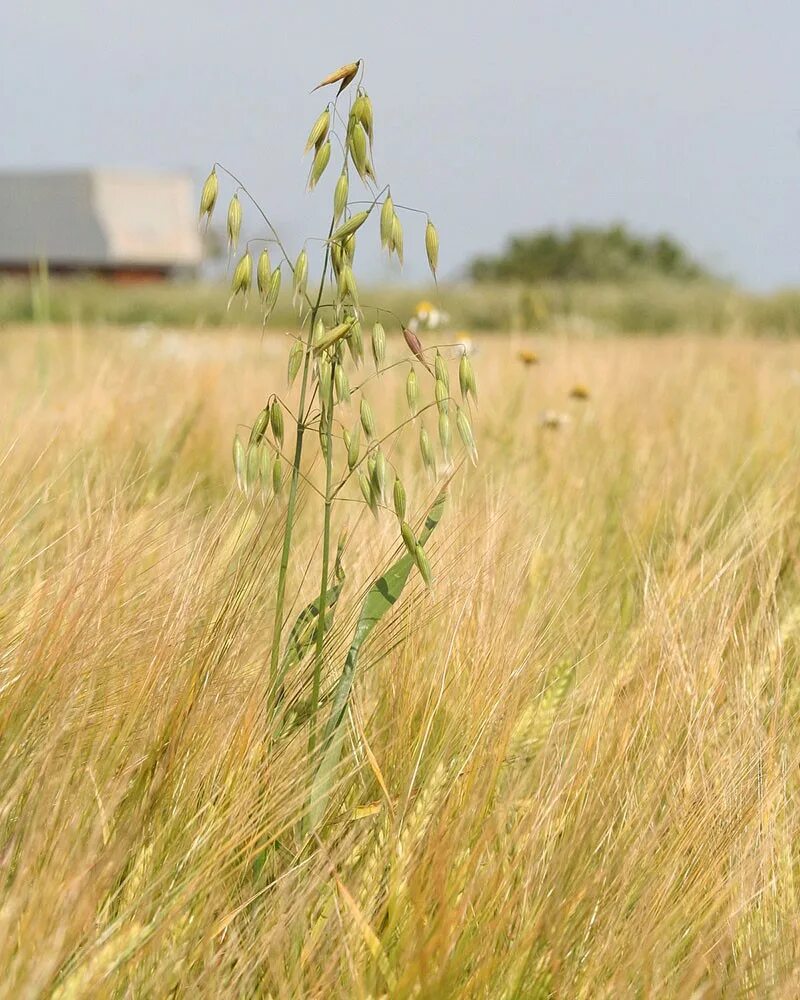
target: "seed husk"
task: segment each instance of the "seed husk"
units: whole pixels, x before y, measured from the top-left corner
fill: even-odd
[[[393,492],[394,507],[397,516],[400,521],[405,519],[407,501],[406,492],[402,482],[397,476],[394,483]]]
[[[449,373],[446,363],[438,350],[437,349],[434,365],[434,370],[436,379],[442,382],[449,393],[450,386]]]
[[[439,437],[444,457],[446,461],[449,459],[449,453],[451,438],[450,418],[446,412],[439,415],[438,425]]]
[[[406,394],[409,407],[412,416],[416,416],[418,410],[419,394],[418,380],[415,369],[412,366],[409,371],[406,382]]]
[[[392,227],[394,216],[394,209],[391,195],[387,194],[381,210],[380,223],[380,232],[381,246],[391,249]]]
[[[235,252],[237,248],[241,229],[242,217],[242,210],[240,201],[237,193],[234,193],[229,204],[227,216],[227,231],[229,252]]]
[[[373,412],[371,406],[365,398],[362,398],[360,406],[360,415],[361,423],[367,438],[371,440],[375,435],[375,425]]]
[[[331,240],[335,242],[341,242],[347,237],[358,230],[369,216],[369,210],[362,210],[353,215],[332,234]]]
[[[432,575],[430,565],[424,550],[418,542],[415,548],[415,561],[418,569],[427,587],[430,589],[432,584]]]
[[[403,541],[409,553],[414,557],[416,556],[417,539],[409,524],[405,521],[401,520],[400,530]]]
[[[313,190],[322,176],[330,160],[331,152],[331,145],[330,140],[325,140],[319,147],[314,158],[309,175],[308,186],[308,191]]]
[[[436,274],[438,265],[439,243],[438,234],[435,227],[429,218],[428,218],[425,234],[425,244],[428,261],[435,282],[437,278]]]
[[[346,237],[342,244],[342,250],[343,256],[351,266],[353,262],[356,248],[356,234],[351,234],[350,236]]]
[[[291,387],[301,367],[304,355],[304,344],[299,340],[295,340],[290,350],[288,360],[288,385]]]
[[[233,449],[233,459],[238,488],[244,493],[246,481],[246,455],[245,448],[238,433],[234,436]]]
[[[271,262],[269,253],[266,247],[261,252],[258,259],[256,271],[257,275],[257,284],[258,290],[262,298],[267,294],[271,275]]]
[[[380,322],[376,322],[373,326],[372,335],[372,350],[376,371],[383,362],[385,358],[386,342],[386,336],[384,328]]]
[[[478,459],[478,455],[473,433],[467,414],[461,407],[456,407],[456,423],[458,432],[463,444],[468,453],[473,464],[477,465]]]
[[[215,166],[204,183],[201,193],[199,216],[200,220],[205,215],[210,219],[217,201],[219,185]]]
[[[330,122],[330,112],[327,106],[316,120],[311,128],[306,145],[304,149],[304,155],[308,153],[312,147],[319,147],[325,140],[328,133]]]
[[[342,173],[337,180],[334,192],[334,224],[338,222],[346,210],[348,198],[349,188],[348,178],[346,173]]]

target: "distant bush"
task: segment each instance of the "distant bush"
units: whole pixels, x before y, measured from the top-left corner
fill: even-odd
[[[561,281],[616,282],[651,276],[660,276],[683,280],[710,277],[677,241],[665,235],[649,238],[634,236],[624,225],[618,224],[606,228],[576,227],[564,233],[552,230],[511,238],[503,252],[495,256],[478,257],[470,265],[470,275],[477,282],[518,282]]]

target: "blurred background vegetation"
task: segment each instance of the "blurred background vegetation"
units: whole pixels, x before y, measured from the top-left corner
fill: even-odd
[[[622,224],[602,228],[579,226],[563,232],[549,230],[511,237],[502,253],[472,260],[463,279],[436,287],[394,286],[365,289],[361,299],[368,319],[373,301],[394,313],[398,322],[407,320],[423,300],[448,313],[452,329],[467,331],[509,331],[600,336],[607,334],[648,335],[699,331],[783,337],[800,334],[800,290],[791,289],[767,294],[750,293],[710,273],[686,248],[668,235],[645,237],[633,234]],[[220,280],[130,284],[117,284],[96,278],[51,278],[42,265],[25,278],[0,277],[0,327],[29,322],[63,324],[136,326],[145,324],[200,329],[227,326],[261,327],[261,313],[257,295],[226,310],[227,292]],[[294,327],[296,320],[287,291],[269,322],[276,328]]]

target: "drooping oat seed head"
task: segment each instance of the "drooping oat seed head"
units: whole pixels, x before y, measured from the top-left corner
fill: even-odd
[[[447,387],[443,381],[437,378],[435,384],[435,398],[440,415],[447,415],[449,408],[449,393]]]
[[[451,438],[451,428],[449,415],[445,412],[440,412],[438,420],[438,427],[439,437],[442,448],[443,456],[446,462],[449,461],[449,457]]]
[[[415,369],[411,365],[406,381],[406,396],[410,411],[413,417],[418,413],[419,391],[418,381]]]
[[[377,516],[377,503],[372,488],[370,476],[363,472],[358,475],[359,486],[365,501],[375,516]]]
[[[334,386],[338,403],[348,404],[351,399],[351,391],[348,376],[342,364],[337,364],[334,373]]]
[[[376,372],[385,359],[386,343],[386,336],[384,327],[380,322],[376,322],[373,326],[371,343],[372,347],[372,351]]]
[[[271,273],[271,262],[269,253],[266,247],[261,252],[258,259],[256,270],[258,291],[263,301],[268,292]]]
[[[331,152],[331,145],[330,140],[326,140],[318,148],[311,166],[308,183],[308,191],[313,190],[322,176],[330,160]]]
[[[280,292],[282,276],[281,266],[277,266],[271,275],[264,306],[265,312],[265,321],[271,313],[277,303]]]
[[[242,210],[237,191],[233,195],[229,204],[227,216],[227,227],[228,245],[229,253],[237,251],[239,239],[241,230],[242,218]]]
[[[330,359],[326,353],[321,353],[318,359],[317,368],[317,372],[320,391],[320,398],[324,402],[330,399],[332,380],[332,368]]]
[[[237,294],[242,293],[246,300],[251,285],[253,265],[252,255],[247,251],[238,262],[234,271],[231,283],[231,295],[228,302],[228,309]]]
[[[393,491],[393,497],[395,512],[401,523],[405,518],[407,502],[406,492],[404,486],[399,477],[396,477],[394,482]]]
[[[473,433],[469,419],[464,409],[460,407],[456,406],[456,423],[458,432],[463,444],[473,464],[477,465],[478,459],[478,455]]]
[[[349,184],[347,174],[343,172],[337,180],[334,191],[334,225],[340,220],[346,209],[348,200],[349,188]]]
[[[352,81],[355,77],[358,71],[361,61],[356,62],[344,65],[337,70],[326,77],[317,85],[312,89],[312,93],[320,88],[337,82],[341,82],[337,95],[343,91]]]
[[[233,449],[233,459],[238,489],[244,493],[246,480],[246,453],[244,445],[238,433],[234,436]]]
[[[466,350],[462,355],[459,364],[459,383],[462,397],[466,403],[470,395],[477,406],[477,386],[473,368]]]
[[[293,296],[296,298],[301,298],[305,295],[308,277],[308,255],[305,249],[302,249],[297,257],[293,273]]]
[[[252,427],[249,444],[257,444],[261,441],[270,422],[270,406],[268,403],[258,415]]]
[[[356,423],[353,428],[352,432],[348,434],[345,443],[347,450],[347,461],[349,470],[352,471],[358,463],[360,450],[360,424]]]
[[[387,194],[381,209],[380,222],[380,232],[381,246],[387,248],[391,249],[392,225],[394,214],[394,208],[391,195]]]
[[[246,477],[246,492],[248,496],[252,494],[255,487],[260,485],[260,453],[258,445],[251,445],[247,450]]]
[[[368,440],[372,440],[375,436],[375,423],[372,409],[368,401],[363,397],[360,406],[360,418],[363,429]]]
[[[349,133],[348,146],[354,164],[359,175],[363,181],[367,175],[368,153],[368,142],[366,133],[361,123],[351,115],[349,123]]]
[[[356,232],[364,223],[369,215],[369,210],[362,210],[354,214],[339,227],[335,231],[331,237],[331,241],[336,242],[341,242],[347,237]]]
[[[283,473],[280,455],[276,455],[273,463],[272,472],[272,482],[273,492],[277,498],[280,494],[282,485]]]
[[[282,449],[284,438],[284,421],[282,407],[279,401],[276,399],[271,406],[270,415],[270,423],[273,436],[278,445],[278,449]]]
[[[391,240],[391,247],[397,255],[399,262],[403,265],[403,230],[399,217],[395,211],[392,219]]]
[[[434,371],[436,379],[442,382],[449,393],[450,384],[448,368],[443,358],[438,350],[436,352],[434,364]]]
[[[420,431],[420,450],[424,466],[426,470],[435,476],[436,472],[436,466],[434,454],[429,435],[426,428],[423,426]]]
[[[304,155],[308,153],[313,147],[319,148],[324,142],[328,134],[330,123],[330,112],[329,107],[326,107],[316,120],[311,128],[306,145],[304,149]]]
[[[314,339],[314,350],[318,353],[324,351],[333,346],[350,334],[355,324],[355,318],[351,317],[326,332],[323,325],[321,330],[316,325]]]
[[[373,478],[378,496],[383,500],[386,490],[386,483],[387,465],[385,455],[379,446],[375,454],[375,464]]]
[[[427,587],[430,589],[432,585],[432,575],[430,565],[427,557],[422,546],[418,542],[415,547],[415,561],[418,569]]]
[[[216,171],[216,167],[214,167],[204,183],[201,193],[199,216],[200,221],[205,215],[209,221],[215,207],[218,195],[219,187],[218,179]]]
[[[350,334],[347,339],[347,344],[354,362],[358,366],[362,365],[364,358],[364,354],[363,333],[360,321],[353,317],[353,322]]]
[[[293,343],[288,356],[288,368],[287,373],[289,388],[294,382],[302,364],[305,350],[304,346],[301,340],[297,339]]]
[[[410,555],[416,559],[417,540],[409,524],[405,521],[401,520],[400,530],[403,541]]]
[[[425,232],[425,244],[427,257],[430,268],[435,281],[437,280],[437,273],[439,249],[439,240],[437,231],[433,223],[428,219]]]

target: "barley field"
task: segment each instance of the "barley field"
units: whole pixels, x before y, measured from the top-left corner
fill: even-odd
[[[210,333],[63,326],[7,328],[0,333],[0,991],[2,998],[441,998],[796,997],[800,991],[798,916],[800,820],[800,342],[690,334],[652,339],[487,336],[475,339],[479,403],[474,422],[480,461],[454,480],[442,522],[428,548],[434,579],[429,591],[418,575],[366,645],[350,700],[344,752],[324,822],[312,838],[302,834],[309,779],[303,709],[311,677],[304,659],[288,675],[279,737],[266,732],[263,712],[284,501],[242,496],[236,488],[230,446],[236,426],[249,424],[270,392],[285,393],[286,338],[242,329]],[[324,698],[342,667],[364,592],[401,546],[396,519],[353,502],[333,527],[348,530],[344,590],[325,644]],[[301,518],[289,591],[291,620],[314,595],[319,538]],[[379,424],[401,420],[405,404],[401,381],[371,398]],[[438,490],[422,473],[405,484],[417,524]],[[318,504],[313,467],[300,497],[304,511]],[[389,360],[402,353],[390,335]]]

